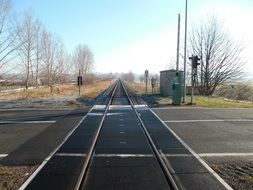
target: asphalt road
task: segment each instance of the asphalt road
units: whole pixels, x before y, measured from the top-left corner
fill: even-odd
[[[169,127],[198,154],[206,160],[210,162],[224,162],[234,160],[240,160],[253,161],[253,109],[220,109],[198,108],[188,108],[166,107],[164,108],[154,108],[153,110],[166,124]]]
[[[45,109],[0,109],[0,159],[6,156],[13,151],[23,145],[23,144],[37,135],[67,114],[72,110],[64,109],[59,110]]]
[[[0,109],[0,123],[4,123],[4,121],[52,121],[60,119],[62,117],[71,111],[71,109]]]

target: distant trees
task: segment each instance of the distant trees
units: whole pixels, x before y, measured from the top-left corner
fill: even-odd
[[[123,79],[124,80],[130,82],[134,82],[135,77],[133,73],[130,71],[128,73],[124,73],[122,77]]]
[[[229,99],[238,100],[249,101],[253,101],[253,87],[250,83],[240,82],[239,83],[224,85],[222,87],[218,87],[215,93],[216,94],[219,96],[224,97]]]
[[[58,43],[58,46],[56,54],[56,68],[55,66],[56,72],[56,82],[60,84],[66,83],[68,80],[68,75],[69,75],[71,71],[71,67],[72,65],[70,64],[71,62],[70,56],[66,50],[63,43],[60,40]]]
[[[216,88],[218,86],[227,82],[235,79],[239,77],[242,73],[244,63],[242,60],[241,53],[243,49],[239,44],[232,40],[228,33],[224,30],[223,25],[214,17],[204,22],[198,27],[194,28],[190,36],[191,46],[193,54],[197,55],[201,57],[199,69],[198,68],[197,87],[200,94],[205,95],[212,95]]]
[[[73,61],[73,62],[76,68],[77,72],[81,71],[80,72],[80,73],[82,76],[91,72],[94,67],[94,56],[90,49],[85,45],[80,44],[75,47],[72,57]]]
[[[25,80],[25,86],[27,90],[30,85],[38,86],[38,81],[40,77],[44,84],[48,86],[52,89],[54,84],[57,83],[62,84],[67,81],[67,74],[69,74],[69,55],[66,50],[63,43],[59,38],[45,30],[40,22],[32,17],[31,13],[26,13],[21,23],[17,27],[16,31],[18,36],[16,42],[18,45],[17,51],[25,72],[26,77]]]
[[[42,60],[44,64],[44,69],[43,76],[47,85],[47,86],[51,87],[51,92],[54,83],[55,65],[55,59],[57,46],[57,42],[53,35],[52,35],[46,31],[43,31],[42,36]]]
[[[35,54],[34,66],[35,74],[35,86],[38,87],[39,85],[39,80],[40,68],[42,60],[43,53],[42,50],[42,35],[43,27],[41,23],[37,20],[35,24],[36,26],[36,35],[35,46],[34,50]]]
[[[91,80],[91,73],[94,67],[94,55],[88,47],[89,46],[78,44],[75,49],[72,58],[67,51],[63,42],[57,35],[52,34],[45,29],[40,21],[34,18],[31,12],[27,12],[21,17],[14,19],[11,9],[11,0],[0,0],[0,78],[4,78],[2,74],[12,70],[16,73],[19,73],[19,79],[22,79],[25,84],[25,88],[28,89],[30,85],[38,87],[41,84],[49,86],[52,90],[54,84],[61,84],[70,81],[70,76],[74,74],[74,67],[78,70],[80,69],[82,75],[89,74],[89,80]],[[13,76],[11,80],[15,79]]]
[[[139,77],[140,83],[144,83],[145,81],[145,76],[142,75]]]
[[[35,22],[31,15],[32,14],[27,13],[24,18],[24,19],[21,24],[18,25],[16,31],[18,36],[16,42],[18,44],[17,47],[18,54],[23,65],[24,65],[25,75],[26,75],[25,84],[26,89],[28,89],[29,85],[29,81],[32,74],[33,77],[33,64],[34,60],[36,60],[38,65],[38,61],[36,58],[37,43],[38,33],[38,27]]]

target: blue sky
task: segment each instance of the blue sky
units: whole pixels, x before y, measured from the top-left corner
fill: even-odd
[[[96,64],[96,71],[101,72],[126,72],[130,70],[141,74],[146,68],[156,73],[169,67],[176,54],[177,13],[181,13],[182,21],[181,26],[183,35],[185,0],[83,0],[75,0],[71,1],[61,0],[13,0],[13,4],[14,10],[21,13],[27,10],[32,10],[34,16],[39,18],[48,30],[59,35],[65,43],[67,49],[71,52],[77,44],[82,43],[88,45],[94,53]],[[246,25],[242,24],[245,19],[251,22],[253,19],[253,0],[188,0],[189,6],[188,13],[190,29],[192,23],[208,15],[213,14],[217,15],[225,21],[225,25],[235,38],[242,39],[246,38],[252,48],[251,41],[253,42],[253,38],[251,36],[253,29],[248,26],[246,31]],[[238,27],[244,27],[239,32]],[[184,41],[182,37],[181,43]]]
[[[34,15],[40,18],[48,30],[58,34],[63,38],[70,51],[78,43],[86,43],[100,53],[105,52],[123,43],[131,41],[135,41],[156,32],[173,23],[175,24],[178,11],[183,8],[183,4],[169,4],[167,0],[161,0],[158,4],[158,1],[136,0],[102,0],[96,1],[92,0],[58,1],[47,0],[39,1],[30,0],[22,1],[18,0],[14,2],[14,7],[21,12],[28,9],[31,9]]]

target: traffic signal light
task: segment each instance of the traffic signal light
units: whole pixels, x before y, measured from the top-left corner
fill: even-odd
[[[200,65],[199,61],[200,59],[197,55],[195,56],[192,55],[192,57],[188,58],[192,60],[192,66],[193,68],[197,68],[198,65]]]

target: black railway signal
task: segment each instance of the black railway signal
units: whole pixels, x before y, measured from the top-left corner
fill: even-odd
[[[77,82],[78,86],[81,86],[83,83],[82,76],[78,76],[77,78]]]
[[[192,60],[192,67],[196,69],[197,69],[197,66],[200,65],[200,61],[199,63],[200,58],[196,55],[196,56],[191,55],[193,56],[188,58]]]

